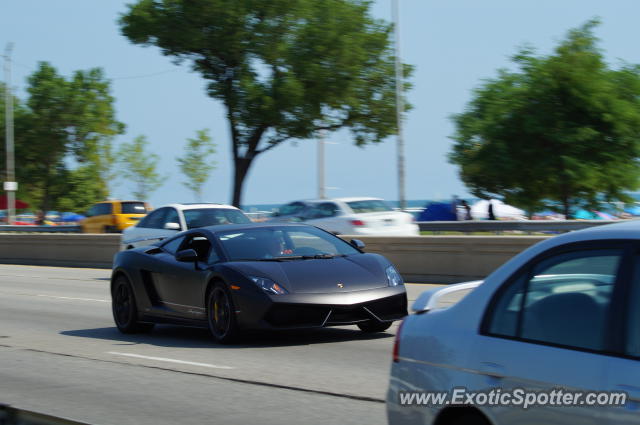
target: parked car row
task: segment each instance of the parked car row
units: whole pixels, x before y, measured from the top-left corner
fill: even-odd
[[[168,237],[178,232],[195,228],[223,224],[242,224],[252,221],[243,211],[230,205],[207,203],[179,203],[167,205],[152,211],[147,203],[140,201],[105,201],[93,205],[87,213],[87,217],[80,222],[83,233],[122,233],[122,249],[128,249],[148,244],[153,241]],[[301,222],[321,228],[334,234],[359,235],[380,235],[411,236],[419,234],[419,229],[412,214],[394,210],[380,198],[339,198],[335,199],[296,201],[285,205],[265,221],[270,222]]]

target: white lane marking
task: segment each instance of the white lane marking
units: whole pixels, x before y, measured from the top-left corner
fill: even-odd
[[[111,301],[109,300],[100,299],[84,298],[72,297],[56,296],[41,294],[37,294],[34,296],[43,297],[56,299],[73,300],[84,301],[103,302],[107,303]],[[23,295],[27,295],[29,294],[25,294]]]
[[[144,359],[150,360],[161,361],[180,364],[198,366],[219,369],[235,369],[229,366],[216,365],[205,363],[193,362],[167,358],[159,357],[147,356],[129,353],[113,352],[108,352],[108,354]]]

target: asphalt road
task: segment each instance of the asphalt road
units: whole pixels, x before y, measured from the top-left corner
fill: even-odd
[[[0,403],[95,424],[224,424],[385,424],[384,401],[395,326],[385,333],[371,336],[361,333],[355,326],[300,332],[250,334],[238,345],[224,346],[214,343],[206,330],[157,325],[151,334],[123,335],[114,326],[110,312],[109,270],[0,265]],[[410,301],[430,285],[407,285]]]

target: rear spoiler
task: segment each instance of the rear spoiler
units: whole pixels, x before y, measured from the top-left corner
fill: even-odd
[[[435,288],[424,292],[416,299],[411,308],[414,313],[419,314],[433,310],[446,308],[453,305],[478,286],[483,283],[482,279],[481,280],[473,281],[450,285],[443,288]]]

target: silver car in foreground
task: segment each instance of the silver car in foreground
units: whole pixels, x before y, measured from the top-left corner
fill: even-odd
[[[425,292],[414,302],[413,313],[403,321],[397,334],[387,399],[388,420],[391,425],[418,424],[451,425],[555,424],[559,425],[640,424],[640,221],[631,221],[569,233],[546,240],[516,256],[481,282],[470,282]],[[527,407],[517,395],[535,402]]]

